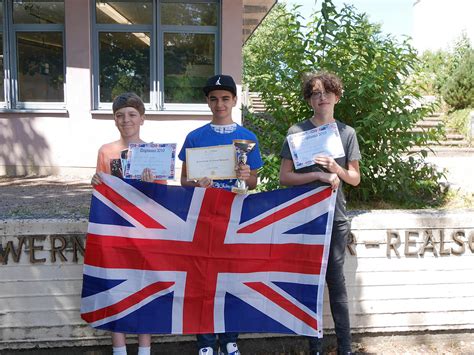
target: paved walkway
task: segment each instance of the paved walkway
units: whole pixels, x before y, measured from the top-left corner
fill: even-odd
[[[446,179],[449,184],[451,189],[463,191],[462,192],[474,194],[474,149],[447,149],[438,151],[429,154],[426,160],[441,169],[447,169]]]

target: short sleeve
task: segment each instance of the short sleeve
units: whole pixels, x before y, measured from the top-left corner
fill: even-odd
[[[352,130],[351,133],[348,138],[347,145],[347,151],[346,153],[347,157],[347,161],[354,161],[359,160],[361,159],[361,155],[358,142],[357,136],[355,130]]]
[[[280,157],[285,159],[292,160],[292,158],[288,143],[287,139],[288,133],[284,140],[280,153]]]
[[[109,174],[110,174],[110,167],[109,162],[102,148],[100,150],[99,148],[97,160],[96,171],[97,173],[102,172]]]
[[[190,148],[190,142],[189,135],[188,135],[185,140],[181,149],[178,155],[178,157],[181,161],[185,162],[186,160],[186,149],[189,148]]]
[[[251,170],[255,170],[261,168],[263,165],[263,161],[261,157],[261,151],[260,153],[259,143],[256,137],[255,136],[255,140],[257,143],[254,149],[250,152],[248,156],[248,160],[247,164],[249,165]]]

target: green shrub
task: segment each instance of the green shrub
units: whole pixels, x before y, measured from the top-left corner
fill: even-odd
[[[272,189],[278,186],[279,152],[288,128],[295,123],[311,117],[312,112],[302,97],[300,88],[302,75],[307,71],[326,70],[336,73],[345,82],[345,91],[340,103],[336,106],[335,117],[355,128],[358,135],[362,155],[361,166],[362,181],[359,187],[349,189],[350,198],[362,201],[374,200],[401,201],[408,206],[420,206],[434,203],[441,195],[438,181],[442,175],[424,161],[425,153],[407,158],[411,147],[424,145],[429,141],[437,140],[439,136],[435,130],[419,133],[411,132],[416,122],[431,112],[434,107],[412,106],[412,99],[421,99],[419,94],[406,78],[420,65],[416,53],[406,40],[399,44],[390,36],[382,35],[379,26],[369,23],[365,14],[358,14],[353,7],[345,7],[338,12],[330,0],[324,0],[321,11],[313,14],[305,28],[297,11],[287,11],[283,5],[277,5],[244,47],[244,81],[252,91],[260,92],[269,114],[262,116],[247,113],[244,123],[259,132],[265,165],[260,174],[264,182],[260,189]]]
[[[453,66],[452,55],[448,52],[443,50],[439,50],[434,52],[430,51],[426,51],[419,57],[421,62],[419,69],[413,76],[414,82],[424,95],[433,95],[441,98],[441,92],[443,85],[448,79]]]
[[[455,81],[460,79],[456,76],[460,66],[465,65],[470,60],[469,57],[473,51],[469,38],[465,32],[462,32],[458,39],[454,43],[453,47],[446,50],[426,51],[419,56],[421,64],[416,72],[413,73],[412,78],[413,83],[417,86],[422,93],[426,95],[436,95],[438,99],[453,102],[458,102],[460,98],[453,97],[446,85],[465,85],[461,83],[455,83]],[[464,81],[466,76],[471,78],[471,84],[474,77],[474,73],[472,71],[462,75]],[[456,91],[454,96],[459,94]],[[446,94],[449,98],[446,100]],[[446,102],[441,101],[444,105]]]
[[[471,50],[467,53],[466,53],[458,67],[453,72],[442,89],[443,98],[450,106],[457,110],[474,107],[474,50]]]
[[[467,109],[456,110],[450,113],[445,117],[446,127],[452,129],[457,132],[462,134],[467,137],[469,134],[470,116],[471,108],[465,108]]]

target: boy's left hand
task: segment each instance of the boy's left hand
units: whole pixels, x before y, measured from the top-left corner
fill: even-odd
[[[333,173],[338,174],[340,167],[338,163],[331,157],[319,156],[314,159],[314,162],[319,165],[320,165],[324,168],[331,173]]]
[[[153,182],[154,180],[154,176],[150,168],[145,168],[142,173],[141,178],[142,181],[149,182]]]
[[[250,177],[250,166],[245,164],[241,164],[236,166],[236,174],[238,179],[241,180],[245,181],[249,179]]]

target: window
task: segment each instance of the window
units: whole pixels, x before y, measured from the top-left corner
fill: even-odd
[[[13,109],[64,108],[64,79],[65,75],[64,56],[64,1],[55,0],[43,1],[14,0],[12,1],[2,1],[0,6],[2,23],[0,36],[2,53],[1,57],[2,73],[2,83],[1,98],[4,108]]]
[[[184,110],[205,108],[205,100],[201,89],[207,78],[218,71],[217,61],[218,55],[219,0],[142,0],[138,1],[128,0],[104,1],[95,0],[94,51],[94,94],[95,108],[101,109],[110,108],[114,96],[126,91],[133,91],[142,97],[149,110]]]

